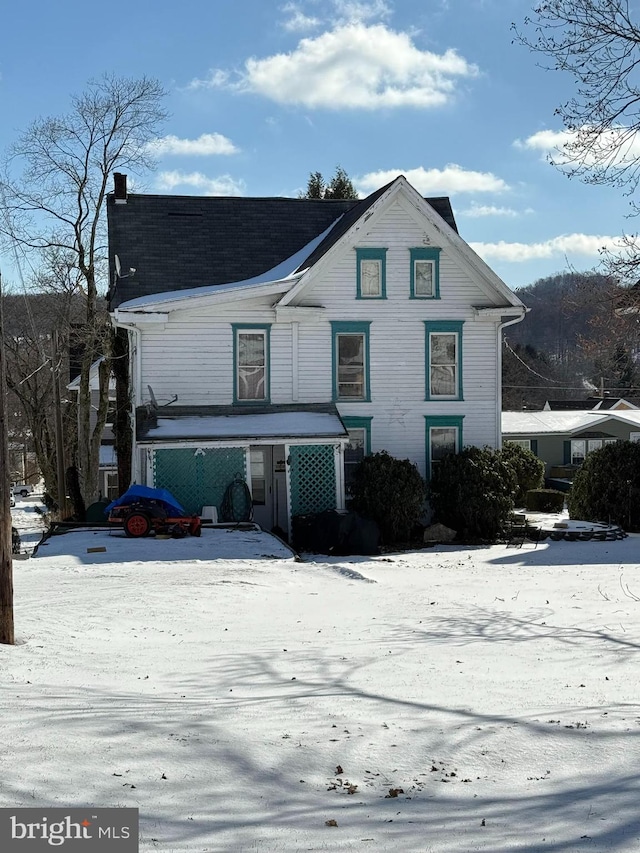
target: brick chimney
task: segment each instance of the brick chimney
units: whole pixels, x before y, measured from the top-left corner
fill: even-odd
[[[115,172],[114,175],[114,198],[116,204],[127,204],[127,178],[126,174]]]

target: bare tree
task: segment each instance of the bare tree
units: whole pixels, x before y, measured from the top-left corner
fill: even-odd
[[[100,308],[99,293],[106,284],[106,229],[104,211],[111,173],[123,168],[135,174],[152,167],[153,161],[149,142],[156,137],[166,115],[162,107],[164,92],[158,81],[146,78],[132,79],[107,75],[89,83],[84,93],[72,98],[71,110],[65,115],[36,120],[14,145],[7,158],[2,186],[7,215],[0,223],[0,231],[28,252],[57,251],[67,260],[71,258],[84,298],[84,313],[79,329],[83,348],[78,399],[78,426],[77,459],[83,497],[87,504],[96,498],[98,490],[99,446],[107,415],[110,366],[110,329],[108,319]],[[90,372],[92,364],[99,358],[99,401],[95,426],[91,420]]]
[[[632,194],[640,179],[640,156],[637,135],[640,128],[640,78],[637,71],[640,58],[640,21],[635,21],[627,0],[547,0],[537,3],[521,30],[515,25],[516,40],[547,59],[546,69],[568,72],[575,80],[576,92],[568,101],[559,105],[556,111],[568,132],[561,148],[552,161],[571,175],[576,175],[587,182],[625,187]]]

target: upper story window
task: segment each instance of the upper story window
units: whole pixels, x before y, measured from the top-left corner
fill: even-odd
[[[369,322],[332,321],[333,399],[348,401],[368,401],[370,397],[369,368]]]
[[[356,248],[357,272],[357,299],[386,299],[386,248]]]
[[[457,400],[463,400],[462,365],[462,335],[463,321],[425,321],[426,339],[425,351],[426,359],[426,400],[440,399]]]
[[[233,324],[234,340],[234,402],[267,402],[269,398],[269,347],[270,325],[245,325]]]
[[[440,299],[439,270],[440,248],[433,248],[420,247],[410,249],[410,297],[418,299]]]

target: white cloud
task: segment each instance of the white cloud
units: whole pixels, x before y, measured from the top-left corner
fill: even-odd
[[[616,168],[622,168],[640,160],[640,134],[629,128],[619,126],[604,132],[585,126],[576,131],[562,130],[558,131],[548,130],[539,131],[523,140],[517,139],[513,146],[525,150],[541,151],[543,157],[551,159],[558,166],[567,165],[575,160],[575,155],[580,153],[579,161],[589,167],[597,163],[610,165]]]
[[[388,4],[383,0],[333,0],[334,5],[339,21],[351,23],[362,22],[366,20],[370,20],[386,18],[390,16],[391,10]]]
[[[355,181],[359,189],[366,193],[373,191],[395,179],[398,175],[403,174],[412,185],[423,195],[428,195],[485,192],[500,193],[510,189],[509,185],[502,179],[489,172],[482,172],[467,170],[456,164],[447,164],[444,169],[426,169],[422,167],[406,170],[399,169],[383,170],[367,174]]]
[[[296,32],[307,31],[320,25],[321,21],[316,17],[310,16],[305,14],[296,3],[290,2],[281,7],[281,11],[285,13],[288,17],[283,24],[284,29],[291,32]]]
[[[510,243],[503,241],[495,243],[470,243],[471,247],[486,261],[497,260],[517,263],[550,258],[566,255],[577,255],[589,257],[598,257],[603,249],[611,251],[621,251],[621,237],[593,235],[575,233],[559,236],[542,242],[530,243]]]
[[[172,155],[197,156],[226,155],[237,153],[239,149],[226,137],[218,133],[203,134],[196,139],[183,139],[173,135],[167,135],[151,142],[148,146],[151,152],[157,156]]]
[[[164,191],[171,191],[178,187],[188,187],[196,190],[198,194],[212,196],[241,196],[245,194],[246,188],[244,181],[235,179],[228,175],[211,178],[199,172],[185,173],[175,170],[159,172],[157,182],[157,188]]]
[[[530,213],[534,212],[530,209],[520,212],[514,209],[506,207],[500,207],[492,205],[481,205],[473,204],[468,209],[460,211],[458,215],[473,218],[478,218],[492,216],[499,216],[513,218],[518,217],[524,213]]]
[[[408,107],[426,108],[442,106],[454,97],[458,80],[477,76],[479,70],[451,48],[441,54],[419,49],[407,33],[393,31],[381,23],[370,26],[358,22],[341,25],[314,38],[302,39],[291,53],[274,55],[263,59],[249,58],[237,81],[233,83],[226,72],[214,69],[206,80],[192,80],[191,88],[231,87],[237,91],[256,93],[280,103],[301,105],[310,108],[375,110],[381,108]]]

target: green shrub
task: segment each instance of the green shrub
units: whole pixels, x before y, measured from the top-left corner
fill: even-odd
[[[525,500],[525,507],[528,511],[537,512],[562,512],[564,505],[565,493],[553,489],[537,488],[526,491]]]
[[[389,544],[408,540],[413,529],[423,514],[425,506],[425,484],[416,466],[408,460],[400,460],[390,456],[385,450],[364,458],[355,469],[352,487],[352,509],[375,521],[379,527],[384,543]]]
[[[514,499],[517,506],[524,506],[526,493],[530,490],[542,488],[544,482],[545,464],[533,452],[513,443],[506,441],[501,452],[503,460],[512,468],[516,476],[517,487]]]
[[[603,521],[617,524],[630,532],[640,532],[640,443],[627,441],[610,444],[588,454],[584,462],[575,474],[569,497],[569,509],[570,517],[593,521]]]
[[[446,456],[434,466],[430,487],[430,501],[436,520],[457,531],[459,540],[493,542],[504,534],[514,507],[514,496],[516,489],[516,476],[511,466],[504,461],[502,453],[489,448],[467,447],[459,453]]]

